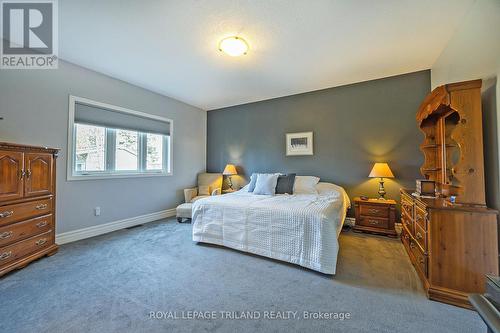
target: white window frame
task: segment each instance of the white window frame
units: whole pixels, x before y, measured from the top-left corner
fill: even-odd
[[[69,95],[68,143],[67,176],[67,181],[82,180],[111,179],[118,178],[152,177],[157,176],[173,176],[173,133],[174,127],[171,119],[121,107],[77,96]],[[75,171],[76,161],[76,146],[75,115],[75,106],[77,103],[118,112],[156,120],[169,123],[170,129],[170,136],[164,136],[163,143],[163,160],[164,170],[146,170],[146,162],[141,153],[146,144],[146,134],[139,132],[138,148],[139,152],[138,157],[138,164],[139,170],[135,171],[86,171],[81,173]],[[113,129],[106,129],[105,149],[111,148],[108,140],[117,138]],[[114,163],[114,160],[110,162],[110,156],[114,156],[115,150],[110,154],[106,154],[106,168],[110,167],[110,163]],[[115,141],[111,146],[115,147]]]

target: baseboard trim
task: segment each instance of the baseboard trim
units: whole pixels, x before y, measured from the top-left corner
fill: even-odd
[[[58,234],[56,236],[56,243],[60,245],[96,236],[122,229],[166,218],[175,216],[176,212],[175,208],[170,209],[152,213],[134,217],[111,222],[103,224],[80,229]]]

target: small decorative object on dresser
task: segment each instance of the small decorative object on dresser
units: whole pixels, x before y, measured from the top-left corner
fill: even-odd
[[[393,237],[398,236],[395,230],[396,212],[396,201],[392,200],[368,199],[368,201],[358,197],[354,198],[355,216],[355,224],[352,231],[361,232],[367,232],[381,234]]]
[[[55,217],[56,161],[58,149],[21,145],[9,143],[0,143],[0,277],[12,270],[24,267],[30,262],[46,255],[51,255],[57,252],[58,247],[55,243]]]
[[[435,185],[435,181],[431,180],[423,179],[418,179],[420,180],[416,180],[416,189],[415,193],[419,196],[430,197],[435,197],[436,186]]]

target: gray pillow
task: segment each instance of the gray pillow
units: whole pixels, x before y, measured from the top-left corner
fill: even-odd
[[[296,174],[292,173],[290,174],[285,175],[281,175],[278,177],[275,194],[283,194],[287,193],[289,194],[293,194],[293,190]]]
[[[257,178],[257,179],[253,193],[259,195],[274,195],[279,175],[277,174],[259,174]]]

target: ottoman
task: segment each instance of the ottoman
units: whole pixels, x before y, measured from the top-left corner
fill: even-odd
[[[179,223],[183,223],[183,219],[187,219],[188,220],[184,222],[191,222],[192,212],[192,203],[184,203],[176,207],[176,214],[177,220]]]

